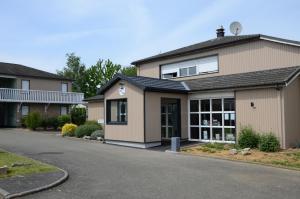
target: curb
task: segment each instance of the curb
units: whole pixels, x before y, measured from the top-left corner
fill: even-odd
[[[60,168],[57,169],[61,171],[64,173],[64,176],[57,180],[47,185],[46,185],[29,190],[26,191],[13,194],[8,193],[8,192],[0,188],[0,199],[9,199],[23,196],[39,192],[45,190],[49,189],[58,185],[61,184],[67,180],[69,176],[68,172]]]

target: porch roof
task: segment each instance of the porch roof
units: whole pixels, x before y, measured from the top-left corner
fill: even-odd
[[[293,67],[281,68],[275,69],[258,71],[228,75],[212,77],[205,78],[201,78],[190,80],[185,81],[185,84],[189,87],[190,91],[201,91],[212,90],[233,89],[246,88],[250,87],[271,86],[275,86],[280,87],[285,86],[296,77],[300,74],[300,66],[295,66]]]
[[[146,77],[140,76],[131,76],[133,77],[123,75],[121,74],[116,74],[109,82],[100,88],[97,94],[104,94],[106,90],[107,90],[113,86],[116,82],[120,80],[124,80],[138,87],[143,90],[150,91],[158,92],[183,93],[187,93],[188,89],[183,82],[178,81],[166,80],[155,78]]]

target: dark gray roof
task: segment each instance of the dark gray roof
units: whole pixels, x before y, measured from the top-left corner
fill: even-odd
[[[142,89],[143,90],[149,91],[168,92],[185,93],[188,91],[181,81],[164,80],[160,79],[140,76],[136,76],[132,77],[123,75],[121,74],[117,74],[105,85],[101,87],[98,93],[98,94],[102,94],[107,90],[115,83],[120,80],[124,80]]]
[[[265,39],[274,41],[283,42],[289,44],[300,45],[300,42],[298,41],[289,40],[270,36],[259,34],[252,34],[250,35],[230,36],[226,36],[213,39],[202,42],[192,45],[170,51],[139,60],[132,62],[133,65],[136,65],[153,61],[155,61],[167,58],[196,53],[196,52],[200,52],[206,50],[210,50],[216,48],[243,43],[260,40],[261,39]]]
[[[300,66],[293,67],[283,68],[267,70],[252,72],[243,73],[228,75],[196,79],[192,80],[185,81],[186,85],[188,86],[191,91],[201,91],[212,90],[231,89],[251,87],[262,86],[269,86],[273,85],[282,86],[289,82],[292,78],[300,72]]]
[[[71,82],[71,79],[67,78],[51,73],[40,70],[26,66],[18,64],[8,63],[0,62],[0,74],[16,76],[32,77],[41,78],[51,79],[70,80]]]
[[[98,95],[84,99],[84,101],[103,101],[104,99],[104,95]]]

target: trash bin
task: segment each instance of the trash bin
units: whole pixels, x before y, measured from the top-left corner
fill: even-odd
[[[180,137],[172,137],[171,140],[171,151],[174,152],[178,152],[180,149]]]

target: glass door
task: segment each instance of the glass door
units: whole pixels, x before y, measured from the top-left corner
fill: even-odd
[[[178,105],[175,101],[175,103],[162,103],[161,106],[161,133],[162,139],[170,139],[171,137],[178,136]]]

